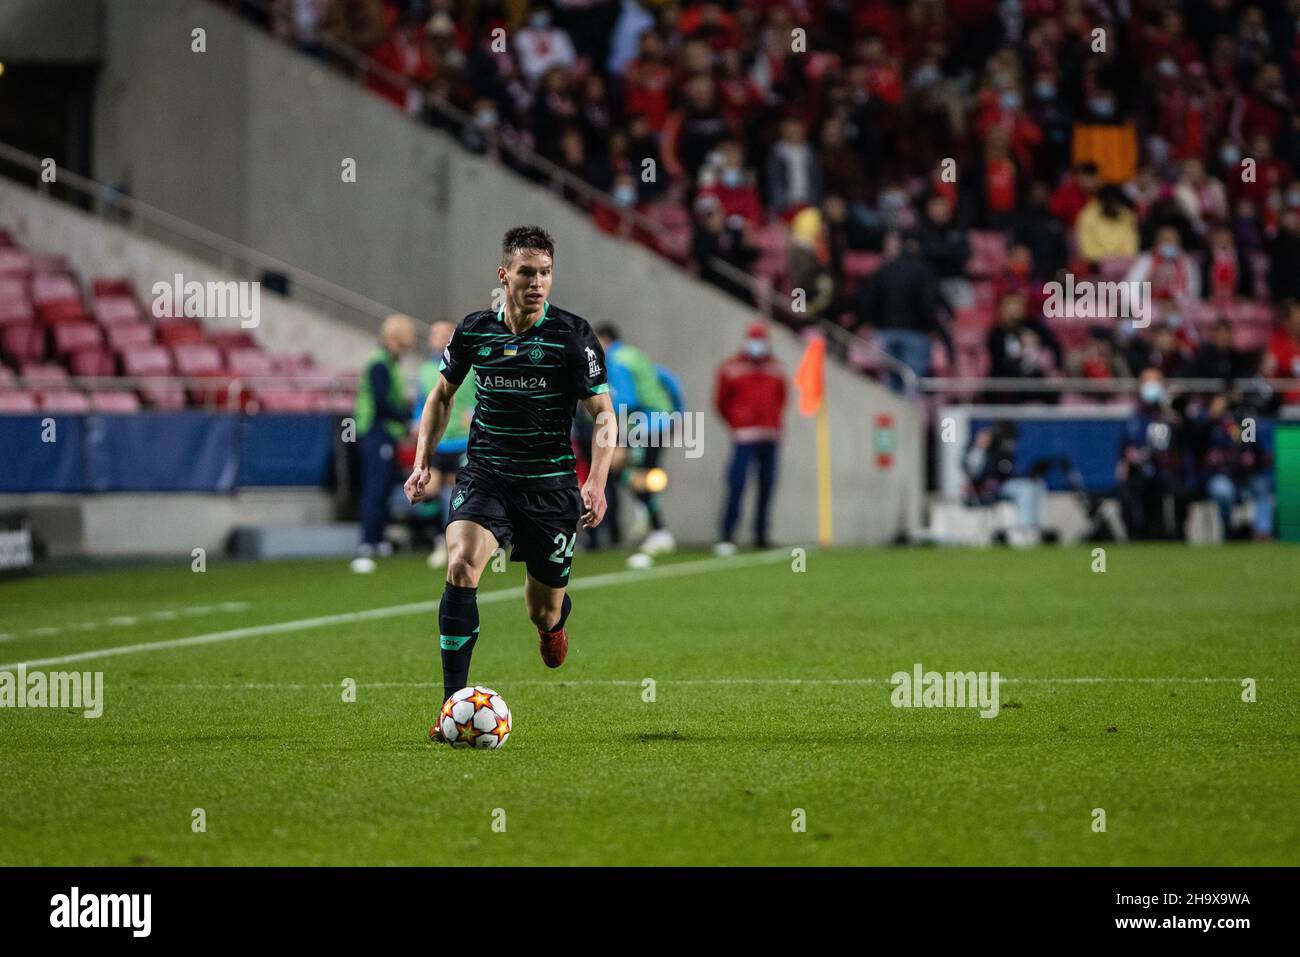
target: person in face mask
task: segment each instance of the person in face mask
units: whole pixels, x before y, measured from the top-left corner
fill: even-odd
[[[746,172],[743,146],[737,140],[724,140],[716,151],[716,181],[706,186],[702,183],[699,195],[713,195],[718,198],[725,216],[739,216],[756,228],[762,223],[762,203],[757,189]]]
[[[1182,539],[1189,501],[1189,482],[1193,477],[1182,417],[1170,407],[1163,375],[1157,369],[1147,369],[1140,375],[1137,407],[1125,425],[1116,472],[1121,511],[1130,539]]]
[[[1183,251],[1180,233],[1175,226],[1161,226],[1156,233],[1154,248],[1136,258],[1124,280],[1130,282],[1150,282],[1150,300],[1181,312],[1186,312],[1187,308],[1200,298],[1201,272],[1195,261]]]
[[[722,363],[716,374],[714,400],[715,409],[731,431],[735,447],[727,474],[728,491],[721,525],[721,536],[713,551],[720,555],[733,555],[736,550],[734,538],[744,491],[751,470],[757,470],[758,496],[755,512],[755,544],[761,549],[769,546],[768,534],[770,505],[775,483],[783,414],[788,389],[783,365],[772,356],[768,329],[763,323],[754,323],[748,329],[740,351]]]
[[[527,26],[516,34],[512,41],[521,72],[529,85],[535,85],[540,78],[554,67],[572,68],[576,62],[577,56],[573,41],[567,32],[553,25],[549,6],[543,3],[534,4]]]

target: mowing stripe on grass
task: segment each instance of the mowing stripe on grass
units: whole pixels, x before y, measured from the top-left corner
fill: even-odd
[[[890,685],[889,680],[876,678],[695,678],[675,679],[657,679],[663,685]],[[1196,677],[1162,676],[1158,677],[1036,677],[1014,678],[999,677],[998,684],[1028,684],[1179,683],[1205,684],[1216,683],[1239,683],[1241,679],[1233,677]],[[338,689],[338,683],[284,683],[246,682],[221,684],[187,683],[150,684],[149,687],[182,690],[303,690]],[[565,686],[642,686],[644,679],[601,679],[553,680],[523,679],[508,681],[511,686],[539,686],[561,688]],[[441,682],[358,682],[355,687],[365,689],[418,688],[441,688]],[[1259,682],[1282,683],[1297,683],[1300,679],[1258,678]]]
[[[399,617],[436,611],[440,602],[436,600],[425,601],[264,625],[253,626],[179,638],[112,647],[71,654],[0,665],[0,670],[11,670],[23,665],[35,667],[222,642],[251,637],[283,634],[340,624]],[[582,590],[662,578],[678,577],[706,571],[718,571],[788,560],[790,553],[777,549],[747,555],[685,562],[646,569],[608,573],[574,580],[568,586],[570,590]],[[480,604],[519,599],[524,595],[523,585],[481,593],[477,598]]]

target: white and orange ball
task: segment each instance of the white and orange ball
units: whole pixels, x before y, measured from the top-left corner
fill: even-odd
[[[439,716],[439,726],[445,740],[454,747],[472,747],[482,749],[493,749],[503,747],[512,729],[511,713],[504,699],[492,689],[479,686],[472,686],[457,691],[444,703]]]

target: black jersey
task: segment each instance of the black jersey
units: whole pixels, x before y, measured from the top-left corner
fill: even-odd
[[[459,385],[472,368],[476,377],[476,407],[469,433],[466,470],[485,472],[520,488],[555,488],[576,486],[575,455],[569,438],[577,400],[608,391],[603,349],[586,320],[545,302],[541,318],[521,334],[513,334],[505,323],[503,311],[480,310],[465,317],[454,332],[444,352],[439,370],[450,382]]]

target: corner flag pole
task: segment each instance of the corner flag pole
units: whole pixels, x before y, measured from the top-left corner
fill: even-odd
[[[822,548],[832,545],[832,513],[830,435],[829,418],[825,394],[824,360],[825,356],[825,338],[819,335],[810,338],[795,375],[795,384],[799,391],[799,412],[805,416],[816,415],[816,449],[818,481],[818,541]]]
[[[817,452],[819,543],[821,548],[829,548],[832,543],[832,519],[830,438],[829,419],[827,405],[823,397],[817,412]]]

